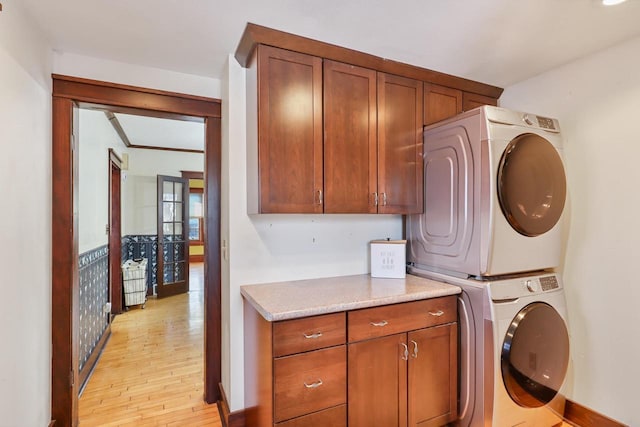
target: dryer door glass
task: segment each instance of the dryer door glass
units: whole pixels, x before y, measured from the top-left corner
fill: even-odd
[[[539,135],[527,133],[519,136],[509,143],[502,156],[498,170],[498,196],[501,208],[506,218],[513,228],[521,234],[532,237],[543,234],[553,228],[560,218],[564,207],[566,195],[566,181],[562,161],[555,147],[548,141]]]
[[[546,303],[536,302],[526,306],[514,317],[507,332],[502,346],[501,359],[501,369],[505,388],[512,399],[521,406],[529,408],[541,407],[548,403],[555,397],[565,378],[569,361],[569,339],[567,329],[564,321],[557,311]]]

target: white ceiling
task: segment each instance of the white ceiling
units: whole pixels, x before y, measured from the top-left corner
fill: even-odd
[[[186,121],[159,118],[136,115],[132,115],[119,113],[115,113],[116,116],[127,137],[132,145],[175,149],[198,150],[204,150],[204,123],[200,122]]]
[[[504,87],[523,80],[577,58],[613,45],[640,34],[640,0],[631,0],[616,7],[604,7],[596,0],[235,0],[109,0],[21,0],[57,50],[205,76],[220,78],[228,53],[234,53],[246,23],[250,22],[400,61]]]

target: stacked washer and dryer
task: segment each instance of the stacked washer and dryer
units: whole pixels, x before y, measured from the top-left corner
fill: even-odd
[[[563,385],[569,364],[569,339],[565,298],[562,280],[553,270],[560,264],[562,255],[561,222],[566,196],[566,181],[562,159],[562,138],[557,120],[485,105],[424,129],[424,214],[409,216],[407,222],[409,272],[453,284],[463,288],[459,298],[460,334],[460,373],[459,426],[553,426],[559,422],[564,409]]]

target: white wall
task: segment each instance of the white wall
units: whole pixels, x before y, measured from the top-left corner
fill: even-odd
[[[51,58],[50,49],[40,31],[22,10],[18,0],[2,1],[4,7],[0,17],[0,134],[3,149],[0,158],[0,178],[3,183],[2,204],[0,211],[0,239],[2,243],[0,262],[2,297],[0,301],[0,400],[0,426],[17,426],[36,427],[47,426],[50,419],[51,325],[51,190]]]
[[[110,173],[108,160],[109,156],[109,149],[113,148],[120,157],[126,148],[102,111],[80,109],[79,116],[79,174],[78,202],[79,254],[107,244],[109,239],[105,229],[109,219],[109,183]]]
[[[243,341],[243,313],[240,285],[277,281],[369,273],[368,241],[379,238],[400,238],[402,234],[401,216],[373,215],[247,215],[246,170],[245,70],[229,55],[223,92],[223,179],[222,240],[229,240],[229,260],[223,260],[222,316],[223,346],[222,362],[223,384],[232,411],[244,408]]]
[[[147,234],[157,234],[157,175],[164,175],[180,177],[182,170],[189,171],[204,171],[204,154],[195,153],[145,149],[128,149],[129,169],[122,172],[122,199],[123,203],[122,224],[122,235]]]
[[[220,80],[205,77],[131,64],[58,51],[54,51],[53,65],[55,74],[66,75],[130,85],[208,97],[220,98]]]
[[[638,384],[640,380],[640,344],[638,329],[640,322],[640,288],[637,277],[640,258],[638,216],[640,209],[640,137],[637,129],[640,102],[640,37],[577,61],[506,89],[501,99],[502,106],[558,118],[565,140],[565,160],[569,191],[569,230],[563,274],[568,304],[574,372],[573,397],[578,402],[630,425],[640,425],[640,413],[638,409]]]

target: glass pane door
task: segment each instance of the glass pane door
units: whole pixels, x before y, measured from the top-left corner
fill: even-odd
[[[189,291],[188,238],[187,234],[189,213],[188,192],[188,179],[158,175],[158,216],[157,220],[158,228],[158,260],[157,293],[159,298]]]

